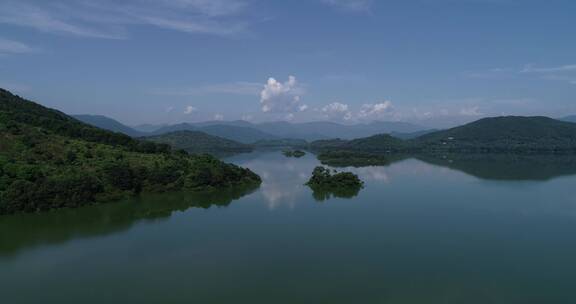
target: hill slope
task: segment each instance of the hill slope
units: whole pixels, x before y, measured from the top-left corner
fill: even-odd
[[[167,144],[177,149],[182,149],[190,153],[197,154],[206,153],[214,155],[223,155],[248,152],[252,151],[251,146],[223,138],[207,134],[203,132],[195,131],[188,131],[184,130],[143,138],[153,142]]]
[[[115,132],[122,133],[129,136],[135,137],[144,136],[145,133],[133,129],[115,120],[105,116],[99,115],[73,115],[71,116],[85,123],[93,126],[99,128]]]
[[[246,127],[238,125],[232,125],[224,123],[222,124],[198,124],[182,123],[161,128],[153,132],[151,135],[159,135],[169,133],[176,131],[199,131],[211,135],[247,144],[262,140],[278,139],[272,135],[251,127]]]
[[[545,117],[525,117],[510,116],[504,117],[485,118],[465,125],[446,130],[429,133],[410,140],[403,140],[387,135],[380,135],[348,141],[344,140],[330,140],[318,141],[311,143],[311,148],[320,152],[333,151],[354,151],[375,153],[390,152],[424,153],[447,152],[461,152],[466,153],[470,152],[493,153],[509,152],[520,153],[536,153],[540,152],[547,153],[576,153],[576,124],[560,121]]]
[[[190,156],[184,153],[172,152],[168,145],[136,140],[128,136],[92,127],[58,111],[47,108],[0,89],[0,214],[19,212],[32,212],[65,207],[75,207],[96,202],[113,200],[138,193],[182,189],[196,190],[259,182],[259,177],[249,170],[225,163],[209,156]]]
[[[410,142],[422,149],[465,150],[482,150],[488,152],[513,151],[576,151],[576,124],[560,121],[545,117],[530,117],[509,116],[503,117],[486,118],[461,126],[446,130],[431,133],[418,137]]]

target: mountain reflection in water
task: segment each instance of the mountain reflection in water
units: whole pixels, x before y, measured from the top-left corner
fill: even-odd
[[[226,207],[233,201],[238,199],[255,191],[259,187],[252,185],[216,190],[218,191],[187,193],[183,192],[145,195],[129,200],[74,209],[66,209],[37,214],[19,214],[0,217],[0,256],[16,254],[22,248],[27,248],[40,245],[61,243],[74,238],[85,238],[105,235],[127,230],[135,224],[141,221],[160,221],[168,219],[176,211],[182,212],[192,208]]]

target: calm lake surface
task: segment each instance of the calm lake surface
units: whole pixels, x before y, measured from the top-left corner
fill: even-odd
[[[406,158],[381,167],[346,168],[359,174],[367,185],[354,198],[341,198],[315,194],[303,185],[318,162],[311,154],[299,159],[285,157],[279,152],[257,152],[233,157],[227,160],[250,168],[263,177],[263,183],[259,189],[232,189],[209,194],[176,193],[147,196],[125,202],[39,214],[0,217],[0,303],[19,303],[483,303],[576,303],[576,165],[565,157],[537,159],[475,158],[456,160],[450,158],[424,159]]]

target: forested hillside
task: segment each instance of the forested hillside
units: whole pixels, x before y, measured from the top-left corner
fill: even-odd
[[[75,207],[96,202],[104,202],[144,192],[155,192],[181,189],[200,190],[241,184],[260,183],[260,178],[250,170],[222,162],[210,156],[191,156],[183,151],[175,152],[167,145],[137,140],[125,135],[96,128],[83,123],[58,111],[47,108],[0,89],[0,213],[33,212],[65,207]]]
[[[319,152],[334,151],[353,151],[375,153],[435,153],[439,152],[480,153],[576,153],[576,124],[557,120],[545,117],[527,117],[509,116],[501,117],[485,118],[465,125],[446,130],[438,131],[426,134],[413,139],[403,140],[386,134],[351,140],[324,140],[311,143],[311,148]]]
[[[249,152],[253,150],[251,146],[216,136],[214,136],[198,131],[177,131],[155,136],[147,137],[144,139],[158,143],[167,144],[177,149],[182,149],[190,153],[197,154],[207,153],[213,155],[225,155],[239,153]]]

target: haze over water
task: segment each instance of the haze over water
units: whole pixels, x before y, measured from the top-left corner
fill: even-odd
[[[576,276],[576,173],[558,159],[559,164],[527,158],[516,161],[440,159],[436,160],[408,158],[383,167],[345,168],[358,174],[367,184],[354,198],[343,198],[314,195],[304,184],[318,161],[310,154],[300,159],[284,157],[278,150],[238,155],[227,160],[252,169],[264,179],[260,189],[234,189],[213,194],[196,195],[180,193],[149,195],[131,201],[31,215],[0,216],[0,283],[3,303],[99,303],[112,302],[161,303],[540,303],[574,303]]]

